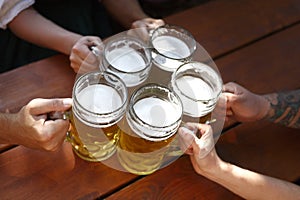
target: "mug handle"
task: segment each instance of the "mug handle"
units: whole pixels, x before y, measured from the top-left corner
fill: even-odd
[[[72,110],[68,110],[66,111],[54,111],[47,113],[47,119],[50,120],[54,120],[59,119],[68,120],[70,119],[71,111]]]
[[[56,119],[70,120],[71,118],[71,109],[70,109],[66,111],[54,111],[47,113],[47,120],[58,120]],[[70,142],[70,137],[69,133],[70,135],[69,129],[66,134],[65,142],[66,140],[66,142]]]
[[[180,147],[178,139],[179,136],[177,134],[174,139],[169,145],[168,150],[166,154],[166,156],[171,157],[178,157],[184,154],[184,153]],[[207,120],[205,123],[205,124],[210,125],[215,122],[216,122],[216,119],[212,118],[214,119]],[[185,127],[185,122],[181,122],[180,128],[181,127]],[[198,133],[194,133],[195,135]]]

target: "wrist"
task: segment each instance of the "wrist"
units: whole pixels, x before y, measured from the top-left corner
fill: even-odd
[[[270,107],[270,103],[268,99],[267,99],[265,95],[258,95],[258,102],[256,102],[256,106],[258,107],[258,113],[255,120],[257,120],[255,121],[261,120],[267,117]]]
[[[70,55],[73,47],[76,43],[76,42],[83,36],[75,33],[71,33],[70,31],[70,34],[66,34],[65,38],[66,39],[62,41],[68,41],[64,43],[63,48],[59,51],[62,53],[68,55]]]
[[[200,174],[210,179],[215,180],[222,174],[227,172],[228,170],[229,172],[229,167],[230,167],[229,163],[224,162],[224,161],[219,159],[219,161],[213,166],[204,170],[202,174]]]
[[[265,104],[263,112],[264,114],[263,113],[260,119],[265,120],[266,120],[272,116],[273,116],[274,113],[273,112],[271,108],[271,105],[273,101],[273,96],[275,95],[271,94],[266,94],[268,95],[263,95],[262,98],[263,98],[265,103],[263,104]]]
[[[203,157],[202,163],[203,164],[199,165],[199,169],[198,174],[199,174],[206,177],[210,179],[218,177],[218,175],[224,171],[228,168],[228,163],[225,162],[221,159],[219,157],[216,152],[217,151],[212,151],[211,153],[204,158]],[[203,160],[206,159],[206,161]]]

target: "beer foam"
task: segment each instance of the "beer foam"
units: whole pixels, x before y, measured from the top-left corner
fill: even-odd
[[[122,101],[120,96],[116,90],[112,87],[102,84],[94,84],[96,85],[91,85],[85,88],[79,92],[78,97],[77,95],[78,100],[83,107],[91,112],[98,113],[107,113],[112,112],[121,107],[122,105]]]
[[[195,77],[186,75],[181,77],[176,80],[177,87],[173,85],[174,86],[172,86],[175,92],[180,98],[182,102],[184,110],[184,113],[194,117],[198,117],[202,116],[208,112],[210,110],[214,107],[210,104],[204,103],[200,100],[209,100],[213,99],[215,94],[214,93],[213,89],[207,82],[200,78]]]
[[[146,63],[145,62],[141,55],[134,49],[127,46],[124,46],[124,47],[116,49],[112,51],[107,55],[107,59],[109,63],[117,69],[121,71],[130,72],[134,72],[139,71],[145,68]]]
[[[179,119],[181,115],[181,111],[178,107],[178,106],[171,103],[158,98],[152,97],[148,97],[150,98],[146,98],[142,99],[135,103],[134,107],[133,107],[137,116],[142,120],[148,124],[159,127],[168,126],[174,123]]]
[[[168,57],[176,59],[180,59],[184,58],[189,57],[191,53],[186,43],[179,39],[175,37],[171,36],[159,36],[152,41],[154,48],[161,54]]]
[[[203,79],[192,76],[186,76],[188,75],[184,76],[183,76],[176,80],[177,85],[180,91],[184,92],[183,93],[191,98],[198,100],[208,100],[213,98],[214,94],[213,88],[206,82]]]

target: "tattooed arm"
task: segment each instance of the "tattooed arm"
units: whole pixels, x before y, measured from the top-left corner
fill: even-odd
[[[290,127],[295,128],[300,128],[300,90],[295,90],[283,93],[275,93],[263,95],[254,94],[241,86],[235,83],[230,82],[224,85],[224,91],[227,98],[227,108],[226,119],[234,118],[233,119],[241,122],[250,121],[254,121],[264,119]]]
[[[265,118],[275,123],[279,123],[289,127],[300,128],[300,89],[296,90],[295,90],[283,93],[277,93],[266,95],[264,95],[267,100],[268,100],[270,104],[270,108],[266,117]]]

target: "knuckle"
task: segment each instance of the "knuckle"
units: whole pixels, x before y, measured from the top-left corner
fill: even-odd
[[[72,48],[71,51],[72,53],[77,54],[80,52],[80,46],[75,44]]]
[[[53,108],[54,109],[58,109],[58,110],[62,108],[63,108],[64,104],[63,106],[63,103],[61,99],[52,99],[51,103]]]

